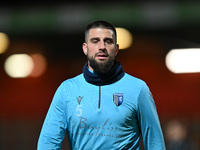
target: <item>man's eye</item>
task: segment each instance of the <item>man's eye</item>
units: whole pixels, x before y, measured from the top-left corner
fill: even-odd
[[[98,40],[94,40],[91,42],[96,43],[98,42]]]
[[[108,41],[106,42],[110,44],[111,42],[112,41]]]
[[[114,43],[110,40],[107,40],[106,43],[110,44]]]

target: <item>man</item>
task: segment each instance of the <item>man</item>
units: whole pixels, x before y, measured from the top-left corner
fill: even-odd
[[[103,21],[97,21],[88,25],[85,32],[85,43],[83,43],[83,53],[87,56],[88,60],[83,69],[83,73],[71,79],[66,80],[60,85],[55,94],[45,120],[43,126],[38,143],[38,150],[60,149],[62,141],[64,138],[66,131],[69,139],[70,148],[74,150],[117,150],[121,149],[140,150],[141,138],[141,134],[143,140],[144,146],[146,150],[164,150],[165,148],[164,141],[154,101],[148,87],[147,86],[144,81],[124,73],[122,66],[115,60],[119,47],[116,40],[116,30],[110,23]]]

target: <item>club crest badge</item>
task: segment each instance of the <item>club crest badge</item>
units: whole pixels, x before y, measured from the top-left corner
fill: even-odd
[[[122,104],[123,100],[123,93],[114,93],[113,96],[113,100],[116,105],[116,106],[120,106]]]

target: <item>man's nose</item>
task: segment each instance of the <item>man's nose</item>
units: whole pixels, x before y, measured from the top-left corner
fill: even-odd
[[[101,41],[100,44],[99,49],[106,49],[106,43],[103,41]]]

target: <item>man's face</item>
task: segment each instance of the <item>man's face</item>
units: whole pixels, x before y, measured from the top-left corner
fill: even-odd
[[[115,57],[118,51],[118,45],[116,44],[115,37],[113,31],[109,29],[99,28],[90,29],[90,30],[88,34],[86,43],[83,43],[83,50],[88,59],[88,61],[89,69],[95,72],[100,73],[105,73],[110,70],[114,62]]]

